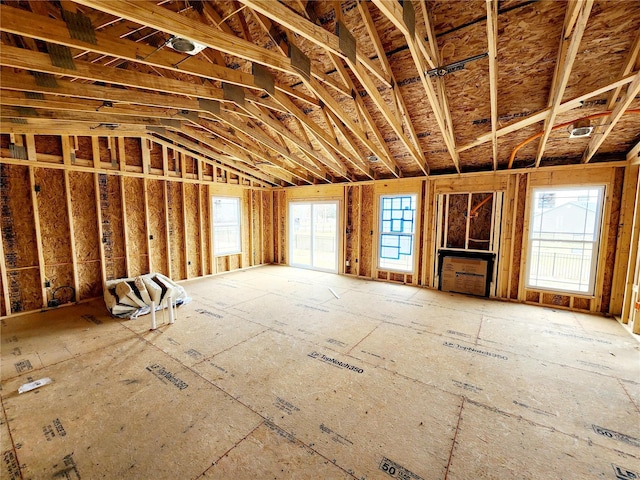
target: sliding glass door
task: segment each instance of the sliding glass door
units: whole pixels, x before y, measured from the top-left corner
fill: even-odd
[[[290,242],[290,265],[327,271],[337,272],[338,258],[338,202],[291,202],[289,206]]]

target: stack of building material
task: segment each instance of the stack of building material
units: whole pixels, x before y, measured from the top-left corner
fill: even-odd
[[[170,318],[173,318],[173,309],[178,306],[187,303],[191,300],[186,294],[185,289],[167,277],[159,273],[152,273],[140,276],[107,281],[104,291],[104,297],[105,303],[111,314],[116,317],[130,319],[166,308],[170,309]]]

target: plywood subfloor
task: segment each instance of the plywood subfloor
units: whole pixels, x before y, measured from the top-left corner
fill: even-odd
[[[2,463],[0,479],[66,478],[189,479],[364,479],[583,478],[622,479],[640,478],[640,345],[616,320],[531,306],[492,301],[404,286],[277,266],[269,266],[183,283],[194,301],[179,309],[177,322],[149,332],[149,317],[122,321],[109,317],[100,301],[2,321]],[[19,396],[19,385],[47,376],[54,383]]]

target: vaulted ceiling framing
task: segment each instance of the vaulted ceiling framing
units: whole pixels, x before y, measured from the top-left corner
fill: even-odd
[[[82,0],[78,1],[22,1],[0,3],[1,56],[0,96],[2,132],[138,136],[171,145],[271,185],[298,185],[507,168],[621,159],[640,141],[640,57],[640,1],[471,0],[464,2],[421,0],[278,1],[272,0],[196,1]],[[592,137],[572,139],[558,124],[610,111],[593,122]],[[207,46],[193,57],[170,48],[168,42],[178,36]]]

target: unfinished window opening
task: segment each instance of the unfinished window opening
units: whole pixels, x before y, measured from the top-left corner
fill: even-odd
[[[214,255],[219,256],[235,254],[241,253],[242,249],[241,238],[241,222],[240,197],[212,197],[213,213],[213,245]]]
[[[290,228],[290,265],[295,266],[333,272],[337,272],[338,258],[338,202],[291,202],[289,206]]]
[[[385,270],[408,272],[414,272],[414,254],[417,195],[413,194],[405,195],[384,195],[380,197],[380,228],[378,264],[380,269]]]
[[[443,194],[439,196],[438,203],[439,211],[443,212],[439,221],[438,244],[439,248],[467,250],[492,251],[497,250],[494,240],[498,238],[494,233],[497,212],[495,207],[501,206],[502,192],[483,192],[477,193]]]
[[[446,290],[485,296],[495,296],[497,291],[498,255],[500,247],[501,216],[504,192],[496,191],[439,194],[437,200],[437,221],[435,251],[433,267],[433,286]],[[443,268],[453,276],[455,286],[451,287],[442,278]],[[477,285],[471,285],[470,279],[477,279]],[[457,264],[452,267],[452,262]]]
[[[530,220],[527,269],[527,287],[531,288],[570,292],[593,295],[595,289],[596,267],[599,247],[604,186],[565,188],[560,189],[538,188],[533,190]]]

